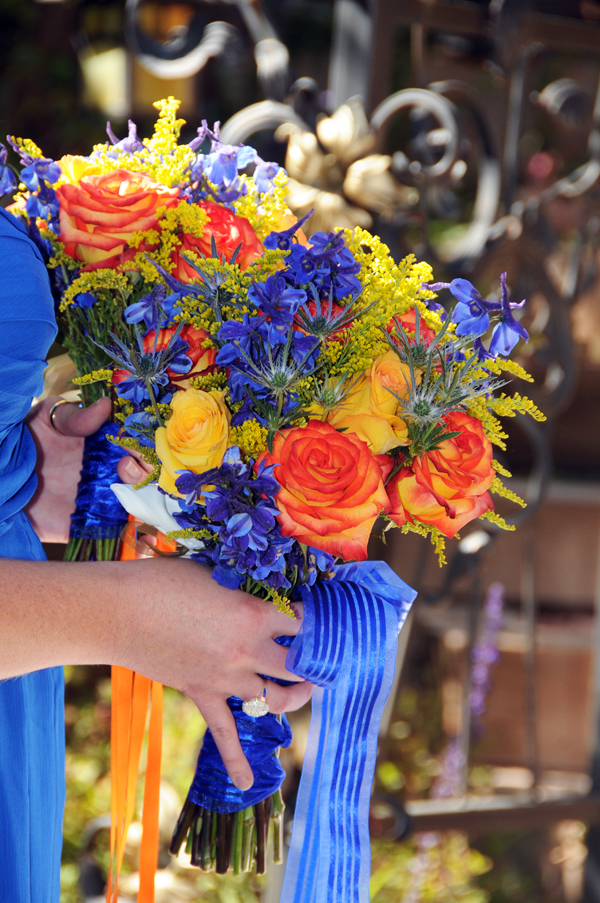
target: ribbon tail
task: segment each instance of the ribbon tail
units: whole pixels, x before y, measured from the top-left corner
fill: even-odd
[[[287,668],[321,686],[313,695],[312,720],[297,802],[282,899],[292,903],[366,903],[369,899],[370,855],[368,816],[375,767],[379,724],[394,679],[398,633],[416,594],[405,584],[381,583],[381,562],[374,573],[372,564],[368,562],[362,570],[353,565],[352,582],[338,579],[303,588],[304,614],[302,633],[292,647]]]

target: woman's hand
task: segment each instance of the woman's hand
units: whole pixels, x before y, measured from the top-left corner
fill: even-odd
[[[212,733],[228,773],[236,786],[246,790],[253,782],[252,772],[240,746],[234,718],[225,700],[232,695],[245,699],[261,696],[266,684],[269,709],[276,713],[298,709],[310,699],[314,686],[302,680],[289,688],[265,681],[258,674],[298,681],[285,667],[287,649],[273,642],[278,635],[296,635],[301,625],[302,605],[296,606],[297,620],[292,620],[276,610],[272,604],[244,592],[227,590],[213,580],[208,568],[189,560],[149,559],[120,565],[129,569],[127,579],[136,581],[129,592],[124,582],[124,595],[132,600],[144,595],[143,607],[133,601],[121,606],[119,620],[114,624],[118,663],[182,691],[196,703]]]
[[[81,408],[76,404],[62,404],[55,409],[53,429],[49,419],[50,410],[58,398],[50,397],[32,408],[26,420],[36,446],[38,485],[35,493],[25,510],[37,534],[43,542],[66,543],[69,535],[70,517],[75,508],[75,500],[82,463],[84,438],[96,432],[111,414],[111,401],[104,397],[88,408]],[[134,484],[142,480],[150,468],[144,463],[127,456],[119,460],[118,475],[123,482]]]

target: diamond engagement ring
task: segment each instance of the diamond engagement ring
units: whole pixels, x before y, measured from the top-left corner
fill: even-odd
[[[245,714],[252,717],[261,717],[269,713],[269,707],[266,701],[267,688],[265,687],[261,697],[254,697],[244,701],[243,700],[242,709]]]

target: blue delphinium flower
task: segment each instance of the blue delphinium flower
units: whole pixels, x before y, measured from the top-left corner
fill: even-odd
[[[314,233],[310,239],[311,245],[306,247],[297,243],[294,238],[295,233],[312,213],[312,211],[287,230],[270,233],[264,241],[265,248],[291,251],[286,261],[287,266],[283,273],[286,279],[295,286],[305,288],[312,284],[323,300],[327,300],[331,294],[337,301],[346,298],[356,299],[362,290],[362,285],[356,276],[360,271],[360,265],[346,246],[342,232]]]
[[[124,314],[126,322],[133,324],[144,322],[146,328],[146,332],[163,328],[168,325],[173,315],[176,301],[180,299],[181,294],[177,292],[172,293],[167,297],[165,286],[157,283],[150,292],[125,309]]]
[[[509,302],[506,284],[506,272],[500,276],[501,288],[501,302],[485,300],[473,285],[466,279],[458,278],[449,283],[423,284],[422,288],[432,291],[437,291],[445,288],[450,290],[458,302],[451,315],[451,320],[457,325],[456,332],[458,336],[471,336],[476,338],[474,348],[480,360],[500,355],[507,356],[521,338],[528,342],[528,334],[524,327],[513,317],[511,310],[524,307],[525,300],[518,304]],[[494,328],[488,353],[479,338],[488,331],[492,320],[499,317],[499,321]]]
[[[93,307],[97,300],[96,296],[89,292],[79,292],[73,300],[74,307],[75,306],[86,309]]]
[[[280,168],[276,164],[264,162],[258,155],[255,149],[247,145],[235,146],[223,144],[220,138],[220,123],[215,123],[213,130],[209,129],[207,122],[203,121],[197,135],[188,146],[196,152],[208,137],[211,146],[209,154],[198,154],[188,170],[189,187],[185,189],[185,195],[193,204],[203,200],[211,200],[230,207],[234,201],[247,193],[247,187],[240,179],[239,173],[255,163],[255,176],[259,194],[265,193],[271,189],[273,180]]]
[[[286,553],[290,551],[294,543],[293,538],[282,537],[276,517],[278,510],[272,501],[280,486],[272,475],[273,467],[262,463],[255,474],[251,462],[243,462],[238,447],[228,448],[221,466],[199,475],[184,471],[176,481],[177,490],[186,495],[181,512],[173,514],[182,527],[209,528],[214,534],[214,540],[205,541],[205,548],[192,556],[214,565],[213,576],[218,582],[230,588],[237,588],[249,577],[277,589],[291,586],[286,576]]]
[[[270,249],[289,250],[295,246],[295,234],[313,214],[315,210],[311,210],[291,227],[286,230],[278,232],[272,232],[265,238],[263,243],[266,249]]]
[[[261,160],[257,165],[253,174],[253,178],[258,190],[259,194],[266,194],[272,189],[275,179],[279,173],[284,171],[277,163],[267,162]]]
[[[255,283],[249,288],[248,296],[262,315],[269,318],[269,340],[271,344],[284,343],[291,328],[299,305],[306,300],[306,291],[291,288],[283,277],[279,275],[273,275],[268,277],[265,283]]]
[[[297,244],[293,247],[288,260],[287,276],[298,286],[304,286],[311,283],[317,288],[321,297],[326,300],[331,291],[336,300],[347,298],[355,299],[362,292],[362,286],[356,275],[360,270],[360,265],[346,246],[342,232],[325,234],[319,231],[311,236],[311,246],[306,248]]]
[[[48,221],[50,227],[54,232],[59,233],[59,224],[58,220],[59,208],[59,203],[55,191],[43,181],[36,193],[32,194],[27,198],[26,205],[26,211],[30,219],[34,220],[38,218]]]
[[[500,311],[500,303],[486,301],[469,281],[465,279],[455,279],[450,283],[437,283],[428,287],[435,292],[441,288],[448,288],[458,301],[451,315],[452,322],[457,324],[456,334],[460,336],[481,336],[487,331],[490,325],[490,313]]]
[[[526,330],[512,315],[512,310],[522,308],[526,302],[513,303],[509,301],[506,285],[506,272],[500,276],[501,286],[501,315],[499,323],[494,328],[490,344],[490,355],[508,356],[521,337],[527,343],[529,336]]]
[[[17,189],[18,183],[15,174],[7,163],[8,152],[6,147],[0,142],[0,196],[11,194]]]
[[[115,149],[122,150],[132,154],[144,149],[144,145],[137,133],[137,126],[132,120],[128,120],[128,136],[120,141],[113,132],[110,121],[106,124],[106,131],[112,145]]]
[[[42,183],[54,184],[62,175],[62,171],[59,165],[50,159],[44,158],[36,158],[27,166],[22,169],[20,175],[21,179],[28,189],[33,192],[38,191]]]

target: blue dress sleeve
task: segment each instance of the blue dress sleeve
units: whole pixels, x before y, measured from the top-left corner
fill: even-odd
[[[36,482],[34,471],[36,456],[33,441],[23,422],[35,396],[41,394],[47,352],[56,334],[53,299],[51,294],[47,272],[39,252],[19,222],[4,210],[0,208],[0,522],[4,523],[24,507],[35,490]]]
[[[50,668],[0,682],[0,901],[14,903],[60,903],[60,877],[61,829],[65,795],[64,740],[64,685],[62,668]],[[35,464],[36,454],[32,438],[23,422],[34,396],[41,394],[46,353],[56,333],[49,281],[42,258],[18,221],[0,208],[0,558],[44,559],[44,551],[23,510],[36,488]]]

